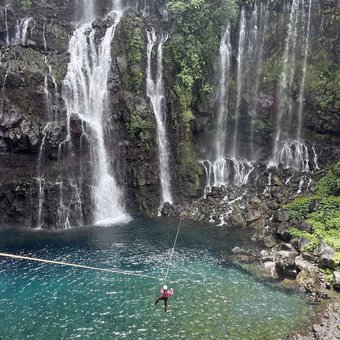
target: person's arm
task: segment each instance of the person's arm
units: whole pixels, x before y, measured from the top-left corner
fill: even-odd
[[[168,293],[169,293],[170,296],[173,296],[174,295],[174,291],[173,288],[171,288]]]

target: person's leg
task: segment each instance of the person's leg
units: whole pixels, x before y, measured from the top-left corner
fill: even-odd
[[[156,305],[161,299],[161,297],[159,297],[155,302],[154,304]]]
[[[164,298],[164,307],[165,313],[167,310],[167,304],[168,298]]]

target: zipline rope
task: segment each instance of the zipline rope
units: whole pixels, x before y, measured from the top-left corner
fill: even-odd
[[[184,218],[181,215],[180,217],[180,221],[178,226],[176,235],[173,246],[171,252],[168,266],[164,280],[164,283],[166,283],[169,271],[171,265],[172,259],[178,236],[181,226],[181,224]]]
[[[115,270],[111,269],[99,268],[90,266],[75,264],[65,262],[36,258],[17,255],[5,253],[0,253],[0,256],[5,257],[13,258],[15,259],[33,261],[47,263],[60,265],[73,267],[91,270],[93,270],[111,273],[116,273],[124,275],[137,276],[141,277],[154,279],[161,280],[161,278],[144,274],[139,274],[134,272],[124,271]]]

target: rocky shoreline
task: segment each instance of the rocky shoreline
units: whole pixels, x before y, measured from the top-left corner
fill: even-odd
[[[322,240],[312,252],[306,251],[304,247],[308,244],[309,240],[302,237],[292,237],[288,230],[293,226],[302,231],[310,232],[313,227],[302,219],[295,219],[284,206],[301,195],[306,196],[312,196],[315,192],[321,172],[299,174],[284,169],[259,167],[252,175],[249,181],[253,183],[246,187],[220,188],[214,187],[209,189],[203,197],[193,202],[178,206],[172,206],[167,204],[163,207],[162,214],[166,216],[177,216],[184,213],[189,219],[214,223],[226,228],[241,228],[257,246],[259,250],[249,249],[243,249],[241,245],[232,249],[232,254],[224,255],[225,260],[237,264],[243,268],[256,274],[262,279],[280,281],[284,288],[292,289],[305,295],[306,299],[316,305],[317,315],[310,329],[293,332],[287,339],[293,340],[326,339],[340,339],[340,318],[339,314],[340,298],[340,274],[333,259],[335,250]],[[311,213],[318,210],[318,200],[311,200],[308,208]]]

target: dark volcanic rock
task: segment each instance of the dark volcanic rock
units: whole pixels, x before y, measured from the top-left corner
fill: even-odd
[[[340,290],[340,271],[334,271],[333,274],[333,287],[338,290]]]

